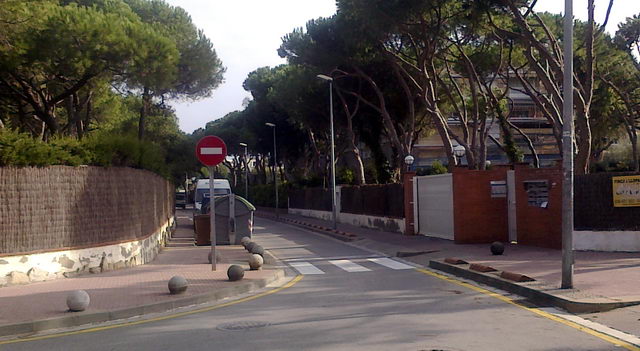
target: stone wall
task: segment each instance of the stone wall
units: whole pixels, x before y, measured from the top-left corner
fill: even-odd
[[[172,230],[175,226],[175,220],[173,217],[154,233],[146,238],[115,244],[78,249],[0,257],[0,286],[23,284],[67,277],[71,277],[83,274],[93,274],[130,267],[147,263],[152,261],[166,244]]]

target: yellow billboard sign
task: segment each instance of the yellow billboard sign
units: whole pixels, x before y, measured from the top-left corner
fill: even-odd
[[[640,175],[638,176],[628,176],[612,177],[613,193],[613,203],[614,207],[629,207],[640,206]]]

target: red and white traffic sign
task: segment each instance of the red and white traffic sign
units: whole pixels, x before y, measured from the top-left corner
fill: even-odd
[[[206,136],[199,140],[196,146],[196,154],[198,158],[204,165],[209,166],[214,166],[220,163],[224,160],[227,155],[227,149],[226,145],[223,140],[216,136]]]

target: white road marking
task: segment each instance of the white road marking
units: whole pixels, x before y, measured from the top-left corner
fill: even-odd
[[[316,275],[323,274],[325,273],[313,265],[307,262],[292,262],[288,264],[295,269],[301,274],[306,275]]]
[[[381,265],[395,270],[414,269],[415,267],[393,260],[389,258],[369,258],[368,261],[376,263]]]
[[[541,310],[554,315],[561,318],[565,319],[583,326],[608,335],[634,345],[640,346],[640,340],[637,336],[620,331],[595,322],[590,321],[575,315],[553,308],[538,308]]]
[[[329,262],[344,270],[348,272],[361,272],[370,271],[370,269],[352,262],[348,260],[330,260]]]
[[[305,261],[327,261],[331,260],[350,259],[363,259],[378,258],[382,258],[381,256],[377,255],[363,255],[361,256],[343,256],[327,257],[301,258],[297,258],[285,259],[284,261],[288,262]]]
[[[204,147],[200,148],[200,153],[203,155],[218,155],[222,154],[222,148],[220,147]]]

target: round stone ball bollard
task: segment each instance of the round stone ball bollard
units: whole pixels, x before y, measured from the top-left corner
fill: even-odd
[[[219,252],[217,250],[216,253],[216,263],[220,263],[221,261],[221,257]],[[208,263],[211,264],[212,262],[212,256],[211,251],[209,251],[208,256]]]
[[[505,248],[503,243],[496,241],[497,242],[493,242],[490,247],[490,250],[493,255],[502,255],[504,252]]]
[[[263,257],[264,257],[264,249],[262,246],[258,245],[254,245],[250,251],[250,253],[259,255]]]
[[[90,298],[87,292],[83,290],[77,290],[70,292],[67,296],[66,302],[68,307],[69,311],[76,312],[84,311],[88,307],[90,303]]]
[[[251,241],[245,245],[245,249],[249,252],[251,252],[252,248],[256,245],[258,245],[254,242]]]
[[[244,238],[243,236],[240,242],[243,247],[247,247],[246,246],[250,241],[251,243],[251,239],[250,238],[245,236]]]
[[[241,266],[237,265],[232,265],[227,269],[227,274],[229,281],[237,281],[243,279],[244,275],[244,270]]]
[[[170,294],[174,295],[183,293],[187,290],[188,286],[188,282],[187,281],[184,277],[180,276],[174,276],[169,280],[168,285],[168,287]]]
[[[264,261],[263,257],[257,254],[252,254],[249,258],[248,262],[251,270],[259,270],[263,267]]]

